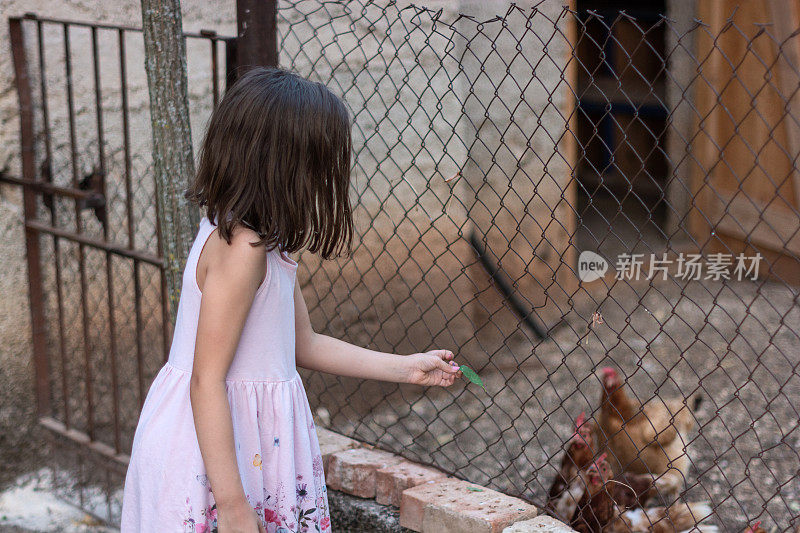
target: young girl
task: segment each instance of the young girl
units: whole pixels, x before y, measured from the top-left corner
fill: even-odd
[[[450,351],[440,350],[405,356],[372,351],[314,332],[296,277],[297,264],[286,255],[304,248],[327,259],[350,249],[352,222],[348,196],[351,147],[349,115],[343,103],[325,87],[283,70],[258,68],[248,71],[227,93],[211,117],[201,153],[198,172],[186,197],[206,210],[185,266],[173,340],[168,360],[151,384],[137,427],[125,483],[121,525],[122,533],[212,532],[231,533],[330,531],[330,519],[320,450],[307,398],[296,366],[339,375],[426,385],[450,386],[460,373]]]

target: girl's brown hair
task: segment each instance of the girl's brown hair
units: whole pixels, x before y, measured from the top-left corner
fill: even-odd
[[[226,93],[211,117],[201,149],[197,173],[186,195],[187,199],[205,208],[209,221],[217,220],[219,234],[230,244],[234,225],[242,224],[255,230],[261,239],[255,245],[266,244],[268,249],[278,247],[289,253],[305,248],[327,259],[350,250],[353,232],[351,210],[348,194],[352,145],[349,113],[343,102],[322,84],[310,81],[286,70],[270,68],[253,68],[245,73]]]

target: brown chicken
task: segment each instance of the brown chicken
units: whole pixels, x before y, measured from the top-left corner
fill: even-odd
[[[608,462],[604,453],[586,468],[584,477],[586,488],[577,505],[570,523],[571,527],[580,533],[676,533],[688,530],[699,531],[705,533],[716,533],[718,527],[702,523],[711,515],[711,507],[705,503],[690,503],[678,502],[668,507],[637,508],[632,510],[626,510],[620,504],[618,487],[622,484],[613,477],[613,471]],[[644,481],[644,476],[635,478]]]
[[[602,533],[608,524],[617,522],[618,509],[608,487],[608,481],[614,475],[604,453],[586,469],[586,488],[578,503],[569,525],[580,533]]]
[[[551,486],[546,507],[549,513],[562,520],[569,520],[573,514],[578,501],[586,486],[581,472],[590,465],[595,454],[594,449],[594,434],[596,429],[594,423],[586,420],[585,414],[581,413],[576,420],[575,432],[569,441],[562,460],[560,468],[555,477]]]
[[[767,533],[765,529],[761,525],[762,521],[759,521],[748,527],[744,530],[744,533]]]
[[[625,385],[616,370],[607,367],[602,370],[602,382],[603,386],[596,438],[598,449],[609,454],[614,471],[636,474],[650,474],[656,478],[655,483],[658,490],[664,498],[676,497],[684,483],[684,479],[689,467],[689,460],[685,449],[689,431],[694,427],[695,420],[693,414],[699,405],[699,396],[683,400],[665,401],[657,397],[643,405],[633,401],[626,391]]]
[[[590,465],[595,455],[595,440],[596,426],[593,421],[587,419],[582,412],[576,420],[576,428],[563,457],[559,471],[554,478],[549,493],[546,509],[549,514],[564,521],[568,521],[574,514],[578,501],[586,489],[586,476],[584,470]],[[607,489],[618,506],[624,510],[645,506],[657,493],[653,476],[646,474],[620,474],[614,477],[615,483],[608,484]]]

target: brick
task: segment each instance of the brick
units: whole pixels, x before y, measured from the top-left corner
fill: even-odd
[[[330,456],[328,467],[327,484],[329,488],[364,498],[374,498],[376,494],[376,470],[398,463],[403,459],[390,453],[379,450],[366,448],[354,448],[334,453]]]
[[[435,533],[459,532],[464,533],[501,533],[504,528],[518,521],[536,516],[538,509],[523,501],[496,491],[455,479],[447,479],[440,482],[419,485],[403,491],[400,510],[400,525],[415,531]]]
[[[546,515],[542,515],[531,519],[517,522],[503,530],[503,533],[573,533],[575,530],[562,522],[552,517]]]
[[[359,447],[360,443],[355,440],[340,434],[321,427],[317,426],[317,433],[323,460],[324,470],[327,477],[329,458],[332,454],[349,449]]]
[[[403,490],[425,483],[443,480],[447,475],[436,469],[424,466],[408,461],[402,461],[399,463],[383,468],[376,471],[376,501],[381,504],[386,505],[400,506]]]

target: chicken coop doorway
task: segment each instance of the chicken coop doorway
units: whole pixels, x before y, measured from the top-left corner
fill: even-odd
[[[579,147],[576,174],[578,183],[576,200],[579,223],[579,246],[581,250],[599,251],[610,259],[623,252],[650,251],[662,248],[667,238],[665,231],[668,215],[666,197],[670,171],[667,143],[669,113],[665,80],[667,76],[667,35],[664,19],[668,9],[665,1],[638,2],[629,0],[606,1],[579,0],[576,5],[581,28],[576,37],[575,50],[578,66],[576,99],[577,103],[577,134]]]

